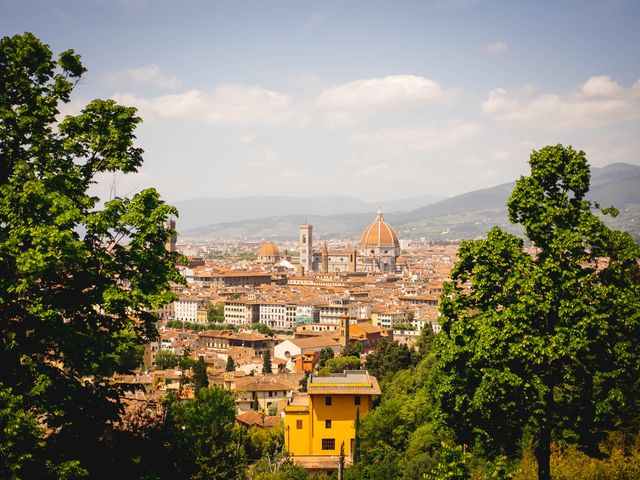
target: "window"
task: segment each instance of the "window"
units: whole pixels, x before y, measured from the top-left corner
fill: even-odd
[[[361,405],[361,397],[358,395],[354,397],[354,405],[358,406]]]
[[[322,450],[335,450],[335,439],[331,438],[329,439],[322,439]]]
[[[328,420],[325,420],[325,428],[327,429],[331,429],[332,421],[330,419],[326,419]]]
[[[296,428],[298,429],[302,429],[303,427],[303,421],[301,420],[296,420]]]
[[[331,406],[332,404],[332,397],[330,396],[325,396],[325,405],[327,406]]]

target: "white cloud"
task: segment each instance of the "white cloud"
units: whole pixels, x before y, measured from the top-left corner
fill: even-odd
[[[360,170],[356,172],[356,176],[362,177],[369,176],[389,169],[391,165],[387,163],[380,163],[378,164],[372,165],[361,168]]]
[[[455,97],[456,91],[443,89],[437,82],[420,76],[410,75],[395,75],[381,78],[358,80],[343,84],[335,85],[322,91],[316,101],[316,106],[327,111],[327,119],[332,126],[353,124],[358,122],[363,114],[368,114],[378,111],[401,110],[412,110],[435,104],[448,103]]]
[[[580,91],[586,96],[601,96],[603,97],[616,95],[624,91],[623,87],[608,76],[593,76],[584,83]]]
[[[485,46],[485,50],[490,53],[496,54],[500,54],[506,52],[508,47],[505,43],[498,41],[489,44]]]
[[[594,76],[589,79],[576,91],[563,95],[547,93],[530,98],[526,96],[511,95],[504,89],[495,89],[489,93],[489,97],[482,105],[483,112],[501,121],[513,124],[557,130],[570,130],[598,128],[640,119],[640,81],[629,88],[625,88],[607,76]]]
[[[181,82],[177,77],[163,74],[157,65],[150,64],[139,68],[131,68],[112,72],[106,75],[104,81],[107,86],[125,85],[152,85],[163,88],[175,88],[179,87]]]
[[[117,93],[113,95],[114,99],[125,104],[132,104],[141,109],[144,115],[168,118],[190,118],[201,119],[211,124],[218,125],[250,125],[254,124],[277,125],[289,125],[298,126],[306,124],[307,120],[306,115],[300,110],[295,108],[290,97],[284,94],[265,89],[259,86],[229,85],[221,85],[208,92],[193,90],[173,95],[167,95],[150,98],[142,98],[129,94]]]
[[[278,168],[281,166],[280,155],[276,152],[272,150],[268,149],[259,154],[252,154],[247,163],[247,166],[254,168]]]
[[[388,154],[399,154],[415,152],[425,152],[453,146],[476,135],[481,127],[475,123],[459,123],[445,126],[426,125],[385,129],[376,132],[356,134],[350,137],[353,142],[372,148],[377,152]]]

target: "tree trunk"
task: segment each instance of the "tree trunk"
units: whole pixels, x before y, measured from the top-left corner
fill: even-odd
[[[535,449],[535,455],[538,467],[538,480],[551,480],[550,465],[550,451],[552,422],[551,420],[554,409],[554,400],[553,393],[555,383],[551,374],[548,374],[544,380],[547,387],[543,394],[543,403],[542,407],[543,411],[538,419],[538,440]]]
[[[535,448],[535,453],[538,469],[538,480],[551,480],[550,467],[550,453],[551,431],[548,424],[548,420],[544,419],[545,425],[540,425],[540,429],[538,437],[538,442]]]

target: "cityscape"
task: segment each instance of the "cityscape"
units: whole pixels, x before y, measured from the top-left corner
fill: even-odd
[[[281,480],[634,480],[640,478],[640,32],[638,0],[541,1],[473,0],[328,1],[190,0],[0,0],[0,399],[0,479]]]

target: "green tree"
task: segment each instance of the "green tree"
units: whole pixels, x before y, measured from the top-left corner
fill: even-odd
[[[533,256],[524,252],[523,241],[494,227],[485,240],[462,242],[458,253],[459,259],[452,272],[452,281],[445,286],[441,300],[442,332],[437,341],[436,362],[439,378],[435,394],[441,419],[455,431],[459,442],[472,445],[489,456],[515,453],[525,431],[533,436],[539,479],[550,479],[550,443],[553,436],[579,445],[597,455],[597,444],[606,430],[630,421],[626,416],[635,394],[632,387],[640,374],[640,249],[627,234],[609,229],[592,211],[596,205],[585,199],[590,183],[589,169],[584,153],[558,145],[533,152],[530,159],[531,175],[519,179],[508,203],[510,220],[521,224],[536,250]],[[611,209],[603,209],[605,213],[616,213]]]
[[[419,337],[416,343],[417,350],[419,358],[424,358],[431,350],[435,336],[432,326],[428,324],[423,328]]]
[[[193,368],[193,380],[194,388],[196,393],[202,388],[208,388],[209,384],[206,366],[205,362],[204,357],[199,357]]]
[[[273,337],[275,334],[267,325],[260,323],[252,323],[251,325],[251,329],[253,330],[257,330],[259,333]]]
[[[358,407],[356,410],[356,418],[354,424],[354,429],[355,433],[354,436],[353,459],[353,463],[357,463],[361,460],[360,449],[360,434],[361,436],[360,427],[360,410]]]
[[[169,369],[178,366],[180,359],[176,354],[169,350],[162,349],[157,352],[155,359],[155,363],[156,369],[161,370]]]
[[[343,372],[346,370],[358,370],[361,368],[360,359],[357,357],[338,357],[327,360],[324,367],[319,371],[320,374],[339,373]]]
[[[304,376],[300,379],[299,384],[298,390],[301,392],[307,392],[307,385],[310,373],[311,372],[306,371],[305,373],[304,371]]]
[[[87,193],[98,176],[106,172],[136,172],[142,163],[142,150],[134,145],[134,130],[140,121],[134,108],[123,107],[110,100],[93,100],[78,115],[56,120],[60,105],[69,102],[72,90],[85,72],[79,56],[69,49],[55,59],[49,47],[27,33],[0,39],[0,300],[0,328],[3,338],[0,347],[3,368],[0,374],[1,396],[13,395],[12,410],[3,422],[19,421],[20,428],[4,430],[5,449],[0,456],[0,471],[11,471],[14,477],[38,478],[105,475],[119,466],[102,454],[111,424],[117,417],[121,406],[119,388],[104,380],[118,370],[125,371],[135,363],[137,348],[156,335],[156,314],[150,313],[172,299],[168,281],[183,282],[174,267],[178,254],[167,252],[164,245],[171,233],[165,226],[168,217],[178,212],[162,202],[156,190],[146,189],[130,198],[117,197],[100,206],[99,199]],[[36,427],[28,420],[38,418]]]
[[[239,428],[235,426],[235,404],[230,393],[217,387],[200,389],[193,400],[183,402],[173,399],[168,401],[166,407],[167,411],[166,430],[170,447],[169,455],[172,463],[173,472],[168,477],[198,480],[213,479],[231,479],[242,478],[245,467],[244,448],[242,447]]]
[[[443,442],[440,449],[438,463],[436,467],[428,474],[424,476],[425,480],[445,480],[454,478],[458,480],[470,480],[472,477],[466,462],[470,455],[464,453],[462,446],[452,446]]]
[[[234,358],[229,355],[227,359],[225,370],[226,371],[228,372],[235,371],[236,366],[235,365]]]
[[[207,319],[209,323],[224,323],[224,303],[217,303],[219,304],[212,305],[208,308],[207,313]]]
[[[334,350],[329,347],[325,347],[320,350],[319,355],[317,367],[318,370],[322,369],[325,365],[327,361],[334,358]]]
[[[265,374],[271,374],[272,372],[272,367],[271,356],[270,351],[266,350],[263,356],[263,364],[262,373]]]
[[[187,370],[193,369],[196,365],[196,361],[192,357],[188,357],[183,355],[180,359],[178,365],[179,369],[184,371]]]
[[[392,375],[398,371],[412,367],[416,364],[417,357],[414,350],[406,345],[395,341],[389,341],[383,338],[380,342],[376,350],[370,353],[367,357],[365,366],[369,373],[381,380]]]
[[[345,357],[349,356],[350,357],[359,357],[362,353],[362,346],[361,342],[355,342],[347,346],[345,346],[341,352],[341,356]]]

